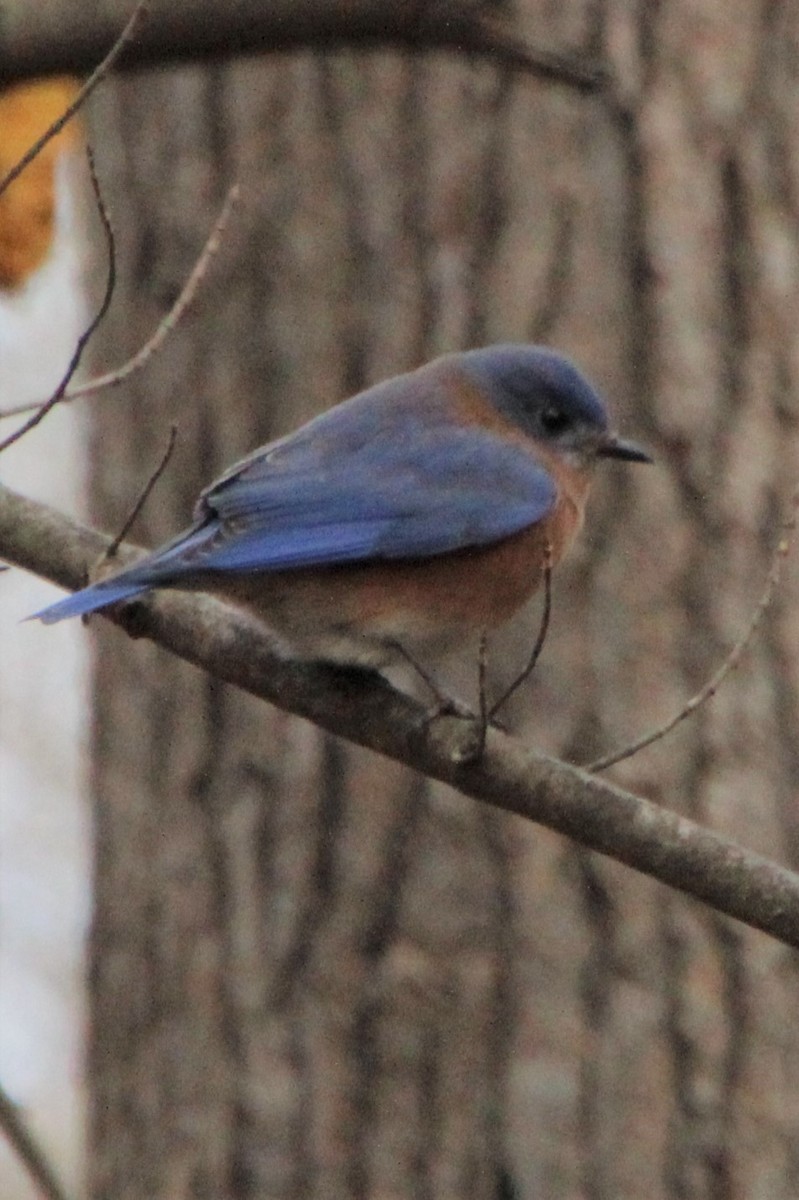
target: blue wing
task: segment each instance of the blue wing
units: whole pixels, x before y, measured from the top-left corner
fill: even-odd
[[[226,474],[200,497],[195,526],[135,565],[34,615],[48,623],[85,613],[158,586],[205,583],[212,588],[214,576],[324,566],[368,560],[415,558],[438,555],[494,542],[542,519],[555,503],[556,485],[547,470],[519,447],[479,427],[438,422],[420,428],[417,417],[395,409],[390,420],[372,428],[352,401],[306,425],[294,435],[262,449]]]

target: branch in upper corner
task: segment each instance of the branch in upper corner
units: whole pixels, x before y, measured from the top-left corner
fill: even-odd
[[[66,371],[51,397],[21,426],[0,443],[0,453],[16,442],[42,421],[47,414],[64,398],[69,384],[78,368],[86,346],[104,318],[110,306],[116,283],[116,251],[113,231],[96,172],[91,148],[87,146],[87,158],[92,186],[97,208],[106,238],[108,261],[106,284],[101,302],[95,315],[80,336]]]
[[[682,816],[569,765],[547,757],[496,730],[488,729],[484,757],[465,764],[460,756],[466,730],[462,719],[449,717],[430,723],[422,705],[395,689],[375,672],[344,672],[279,656],[265,627],[209,597],[170,592],[118,607],[106,614],[111,621],[139,637],[144,636],[215,676],[341,737],[398,761],[475,799],[543,825],[677,889],[790,945],[799,949],[799,875]],[[82,586],[88,570],[108,544],[108,539],[71,521],[53,510],[0,487],[0,557],[72,589]],[[126,564],[139,556],[135,548],[122,546],[119,558]]]
[[[23,156],[0,182],[0,196],[38,155],[46,144],[54,138],[75,115],[86,102],[90,95],[108,74],[118,60],[123,50],[135,36],[141,27],[148,8],[148,0],[140,0],[122,31],[116,38],[110,50],[93,71],[73,100],[64,111],[31,146]],[[2,7],[0,7],[0,29],[2,26]],[[2,49],[2,36],[0,36],[0,49]]]
[[[45,1200],[67,1200],[67,1195],[61,1186],[44,1152],[28,1128],[19,1110],[4,1089],[0,1085],[0,1133],[4,1134],[14,1152],[23,1164]]]
[[[602,757],[587,765],[584,769],[590,771],[600,771],[629,758],[664,737],[714,696],[729,673],[737,667],[744,653],[750,644],[772,602],[781,579],[783,564],[789,552],[792,539],[796,529],[799,506],[799,486],[791,497],[789,514],[783,524],[781,534],[773,553],[770,567],[762,593],[746,628],[717,670],[699,691],[670,719],[626,747]]]
[[[67,402],[92,395],[102,390],[114,388],[145,367],[152,357],[161,349],[167,338],[180,322],[193,301],[206,276],[211,262],[221,246],[223,236],[234,208],[240,197],[239,185],[233,185],[229,190],[219,215],[187,280],[169,312],[159,323],[153,334],[131,359],[114,370],[67,389],[61,400]],[[0,411],[0,419],[19,415],[40,409],[45,401],[16,405]]]
[[[498,19],[489,4],[431,0],[426,3],[399,3],[395,0],[357,0],[343,5],[324,0],[240,0],[234,5],[219,4],[219,0],[175,0],[155,7],[145,28],[127,46],[123,59],[115,64],[121,69],[301,50],[402,48],[418,52],[433,50],[479,56],[506,68],[589,93],[603,87],[607,76],[602,64],[584,55],[530,46]],[[15,39],[15,24],[3,22],[3,4],[9,0],[0,0],[0,81],[8,82],[48,73],[80,73],[91,69],[115,32],[112,6],[93,6],[89,13],[84,0],[65,0],[41,13],[33,5],[23,33]]]

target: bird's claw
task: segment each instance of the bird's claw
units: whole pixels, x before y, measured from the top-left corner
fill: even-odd
[[[483,717],[461,702],[451,697],[442,695],[432,707],[427,709],[419,721],[419,729],[427,732],[439,722],[451,718],[458,724],[453,728],[442,729],[442,735],[447,741],[447,752],[453,762],[465,765],[480,761],[484,753],[488,728],[492,726],[501,728],[495,720],[486,721]]]

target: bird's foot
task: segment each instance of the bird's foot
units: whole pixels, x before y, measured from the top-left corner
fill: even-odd
[[[429,733],[433,726],[441,723],[434,736],[439,740],[446,739],[448,756],[455,762],[469,764],[479,761],[484,753],[488,729],[494,728],[506,733],[505,726],[485,713],[475,712],[465,704],[455,698],[441,694],[434,705],[427,709],[419,721],[419,729]]]
[[[446,705],[438,703],[421,717],[419,723],[419,730],[440,747],[453,763],[468,764],[478,761],[484,753],[487,729],[480,717],[464,705],[456,701],[452,701]]]

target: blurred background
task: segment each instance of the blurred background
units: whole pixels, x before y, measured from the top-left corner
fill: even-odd
[[[64,1175],[113,1200],[222,1197],[538,1200],[791,1198],[799,1194],[799,984],[794,953],[559,837],[476,804],[239,694],[97,620],[90,630],[17,626],[50,593],[14,572],[0,577],[4,605],[2,729],[4,783],[0,1080],[27,1110]],[[156,359],[122,389],[53,416],[3,463],[5,480],[115,531],[179,425],[177,451],[131,536],[154,545],[184,525],[198,490],[231,460],[364,386],[451,349],[499,341],[542,341],[570,353],[608,397],[619,427],[653,450],[654,469],[607,468],[595,487],[584,537],[555,579],[552,629],[538,671],[508,712],[512,731],[544,750],[582,763],[666,718],[706,680],[743,628],[761,590],[796,476],[799,272],[796,18],[791,5],[668,0],[659,4],[524,1],[492,7],[528,45],[579,53],[606,65],[610,83],[600,95],[453,53],[310,51],[123,72],[97,92],[84,118],[116,232],[120,274],[112,310],[92,346],[90,372],[120,365],[143,344],[179,294],[234,179],[244,200],[197,302]],[[794,565],[750,652],[713,702],[667,739],[613,770],[612,778],[792,866],[798,862],[799,619]],[[82,175],[76,167],[52,247],[32,276],[8,282],[2,311],[4,393],[19,399],[58,376],[104,262]],[[538,628],[535,604],[492,643],[491,688],[514,674]],[[441,668],[445,682],[473,696],[475,659],[468,650]],[[81,233],[69,233],[71,194]]]

